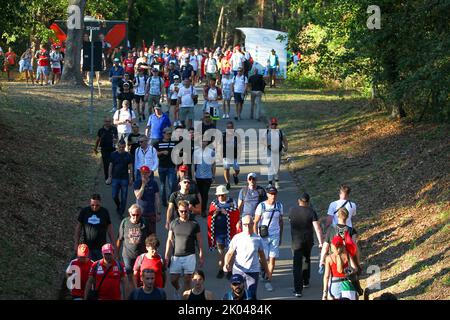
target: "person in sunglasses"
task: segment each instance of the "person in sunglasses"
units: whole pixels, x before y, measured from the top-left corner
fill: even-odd
[[[91,260],[95,261],[102,258],[102,254],[101,249],[103,245],[107,243],[107,235],[108,235],[111,243],[115,243],[116,241],[109,213],[107,209],[101,206],[101,196],[98,194],[93,194],[91,197],[89,206],[82,209],[78,217],[78,222],[75,229],[74,244],[74,250],[77,252],[79,244],[85,243],[89,247]]]

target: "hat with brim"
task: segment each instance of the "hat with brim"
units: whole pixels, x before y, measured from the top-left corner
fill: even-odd
[[[102,254],[112,254],[114,253],[114,249],[112,245],[110,243],[106,243],[108,244],[103,245],[101,251],[102,249]]]
[[[225,185],[220,185],[216,188],[216,192],[215,194],[216,196],[228,194],[229,192]]]

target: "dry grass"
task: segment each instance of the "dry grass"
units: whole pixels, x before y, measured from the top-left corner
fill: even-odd
[[[449,253],[450,233],[449,217],[450,201],[450,126],[425,123],[416,124],[389,120],[385,113],[372,109],[366,100],[356,95],[310,90],[288,90],[276,89],[267,95],[267,114],[279,117],[283,129],[288,133],[290,144],[290,168],[298,183],[300,191],[307,191],[312,195],[313,205],[321,215],[325,215],[330,202],[337,198],[339,184],[346,183],[353,187],[351,197],[358,205],[358,216],[355,220],[357,228],[360,232],[360,243],[365,266],[376,265],[381,267],[381,290],[374,297],[386,291],[394,292],[402,299],[450,299],[449,277],[450,261]]]

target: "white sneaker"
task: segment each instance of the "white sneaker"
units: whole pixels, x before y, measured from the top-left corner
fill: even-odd
[[[275,187],[276,189],[280,189],[280,186],[278,181],[275,181]]]
[[[226,118],[229,119],[230,119],[230,115],[228,113]]]
[[[272,292],[274,290],[273,287],[270,282],[266,282],[265,285],[265,289],[270,292]]]
[[[222,119],[226,119],[226,114],[223,114]]]

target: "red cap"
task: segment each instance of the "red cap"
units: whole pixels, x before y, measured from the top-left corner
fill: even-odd
[[[343,239],[338,235],[337,235],[333,237],[332,242],[332,244],[337,248],[341,248],[339,247],[343,246]]]
[[[179,167],[179,171],[183,172],[187,172],[189,171],[189,167],[186,165],[182,165]]]
[[[78,247],[77,252],[77,256],[80,257],[89,257],[89,249],[87,245],[85,244],[80,244]]]
[[[112,245],[109,243],[108,243],[102,246],[102,254],[112,254],[114,253],[114,249]]]
[[[276,117],[272,117],[270,123],[273,124],[273,123],[278,124],[278,121]]]
[[[140,169],[141,172],[145,172],[150,173],[151,171],[149,167],[147,166],[142,166]]]

